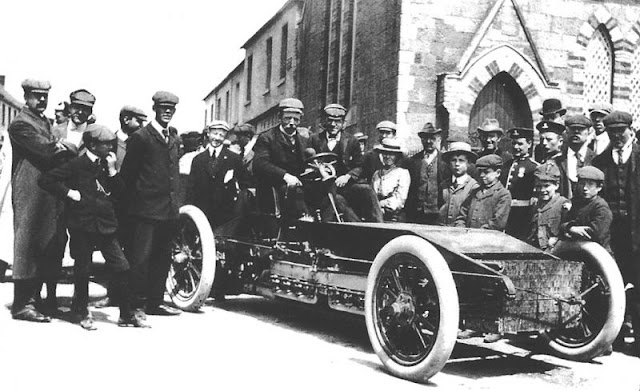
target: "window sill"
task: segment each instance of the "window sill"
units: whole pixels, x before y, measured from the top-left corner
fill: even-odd
[[[281,79],[280,80],[277,84],[278,87],[281,86],[286,83],[286,77],[285,77]]]
[[[261,94],[264,96],[268,95],[269,93],[270,95],[270,88],[268,88]]]
[[[251,104],[251,102],[252,101],[248,100],[244,102],[244,106],[247,106]]]

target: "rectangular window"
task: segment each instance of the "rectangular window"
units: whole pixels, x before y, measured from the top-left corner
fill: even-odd
[[[6,113],[5,114],[6,107],[4,103],[2,105],[2,125],[5,125],[6,123],[5,117]]]
[[[224,120],[228,122],[230,121],[230,91],[227,91],[225,95],[225,116]]]
[[[217,119],[221,119],[221,98],[218,98],[216,102],[216,114],[215,118]]]
[[[238,82],[237,81],[235,91],[236,109],[234,118],[235,122],[239,122],[240,120],[240,112],[241,108],[240,103],[241,105],[240,94],[240,83]]]
[[[210,122],[213,121],[215,113],[214,112],[214,105],[215,104],[211,103],[210,110],[210,120],[209,120]]]
[[[265,89],[269,91],[271,79],[272,73],[272,39],[271,37],[267,39],[266,44],[266,66]]]
[[[246,92],[246,96],[245,101],[250,102],[251,100],[251,91],[252,85],[251,87],[252,79],[252,69],[253,57],[251,54],[247,59],[247,79]]]
[[[280,79],[284,79],[286,76],[286,72],[288,52],[288,24],[284,24],[282,27],[281,40],[280,66]]]

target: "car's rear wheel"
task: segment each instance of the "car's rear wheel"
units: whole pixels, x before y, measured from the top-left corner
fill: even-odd
[[[422,238],[407,235],[393,239],[380,250],[375,259],[369,272],[365,300],[365,316],[369,337],[375,352],[389,371],[396,376],[414,381],[424,382],[440,371],[448,359],[455,345],[459,318],[459,305],[456,287],[448,264],[435,247]]]
[[[561,303],[562,314],[566,314],[557,327],[545,331],[542,335],[551,350],[560,357],[578,361],[588,361],[604,352],[613,342],[620,330],[624,319],[625,305],[625,298],[623,281],[619,270],[615,261],[607,251],[595,242],[560,242],[553,251],[554,255],[570,261],[579,261],[584,263],[580,291],[567,301]]]
[[[166,289],[174,304],[179,308],[186,311],[197,311],[203,304],[210,292],[215,275],[216,267],[216,251],[214,237],[207,218],[200,209],[192,205],[186,205],[181,207],[175,236],[172,243],[172,261],[166,284]]]

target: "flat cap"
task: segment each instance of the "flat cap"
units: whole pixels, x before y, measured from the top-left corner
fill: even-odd
[[[143,110],[137,107],[129,105],[126,105],[121,108],[120,112],[120,116],[127,115],[134,116],[140,119],[145,120],[147,119],[147,115],[145,114]]]
[[[294,112],[302,114],[304,109],[304,107],[303,103],[299,100],[295,98],[285,98],[279,102],[279,110],[283,112]]]
[[[51,88],[51,85],[49,81],[45,80],[29,79],[25,79],[21,84],[24,91],[27,91],[43,93],[48,93]]]
[[[545,181],[558,182],[560,178],[560,170],[556,164],[540,164],[536,169],[534,173],[536,180],[541,181]]]
[[[69,103],[65,101],[60,101],[55,107],[54,111],[67,111],[68,109]]]
[[[596,113],[601,113],[599,114],[607,115],[613,112],[613,107],[610,103],[604,102],[600,102],[592,105],[589,109],[589,114]]]
[[[478,157],[476,153],[472,151],[471,145],[467,142],[463,141],[454,141],[449,143],[448,150],[442,154],[442,158],[446,161],[450,160],[453,155],[463,154],[467,156],[470,161],[475,161]]]
[[[88,125],[83,135],[83,139],[91,139],[95,141],[105,142],[112,141],[116,139],[116,134],[106,126],[99,124],[94,123]]]
[[[493,169],[502,168],[503,162],[502,158],[499,156],[494,154],[490,154],[479,158],[476,162],[476,168],[491,168]]]
[[[499,122],[497,119],[492,118],[488,118],[483,121],[482,125],[477,128],[478,132],[487,133],[499,133],[504,136],[504,130],[500,127]]]
[[[324,107],[323,111],[327,116],[336,117],[342,117],[346,116],[347,112],[347,109],[343,106],[339,104],[330,104]]]
[[[577,175],[578,179],[582,179],[598,181],[604,181],[604,173],[596,167],[592,166],[586,166],[577,170]]]
[[[555,98],[551,98],[543,101],[542,109],[539,114],[544,116],[557,113],[562,116],[566,113],[566,109],[562,107],[562,104],[560,100]]]
[[[207,130],[209,131],[214,129],[218,129],[223,130],[227,132],[230,130],[230,127],[226,121],[220,120],[214,120],[208,125]]]
[[[524,138],[531,140],[533,139],[533,133],[534,135],[533,129],[529,128],[519,127],[515,127],[508,130],[508,134],[511,139]]]
[[[539,134],[551,132],[555,133],[559,135],[562,135],[565,129],[565,125],[553,121],[544,120],[540,122],[536,125],[536,129],[541,133]]]
[[[431,122],[427,122],[423,127],[421,131],[418,132],[418,136],[425,136],[431,134],[436,135],[434,134],[438,134],[442,132],[442,130],[433,126]]]
[[[397,128],[396,124],[390,121],[387,120],[379,122],[376,126],[376,129],[379,130],[392,130],[390,131],[396,132]]]
[[[170,92],[166,91],[157,91],[152,97],[152,101],[157,105],[171,105],[176,106],[179,102],[179,97],[174,94]]]
[[[581,114],[576,114],[578,115],[572,115],[565,118],[565,126],[568,128],[587,128],[591,126],[592,124],[591,120],[586,116]]]
[[[630,127],[633,121],[633,117],[630,113],[621,111],[614,111],[608,115],[604,117],[603,122],[606,128],[611,128]]]
[[[80,90],[73,91],[70,95],[70,100],[71,104],[81,105],[92,108],[94,105],[96,100],[95,96],[88,91],[84,89],[78,89]]]
[[[255,135],[255,128],[252,124],[248,123],[245,123],[234,127],[233,132],[238,133],[250,135]]]
[[[357,139],[359,141],[364,141],[368,139],[368,136],[366,135],[362,132],[357,132],[353,134],[353,137]]]

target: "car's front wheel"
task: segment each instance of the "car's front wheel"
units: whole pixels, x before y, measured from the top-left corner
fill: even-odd
[[[455,345],[459,318],[459,305],[456,287],[448,264],[436,248],[425,240],[417,236],[405,235],[391,240],[378,253],[369,272],[365,300],[365,316],[369,337],[375,352],[389,371],[396,376],[414,381],[424,382],[437,373],[444,367]]]

